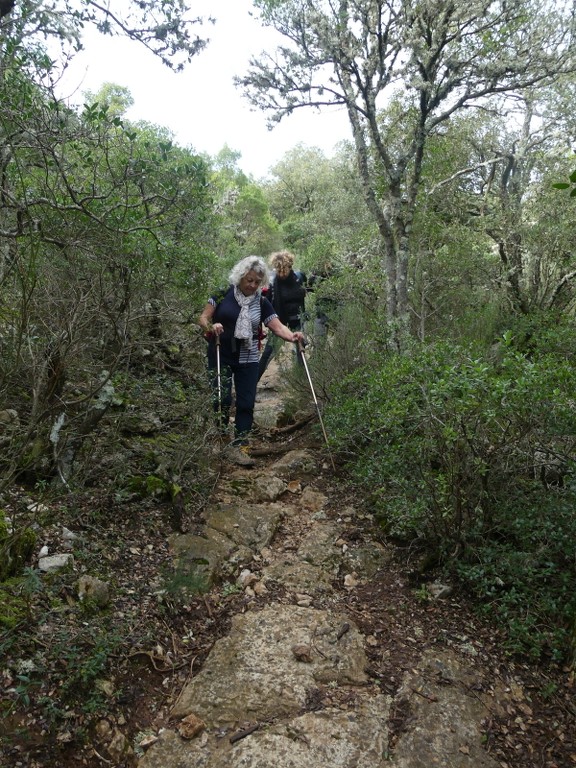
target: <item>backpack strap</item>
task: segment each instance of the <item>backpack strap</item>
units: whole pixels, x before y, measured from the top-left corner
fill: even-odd
[[[303,286],[307,285],[307,277],[305,273],[303,271],[299,270],[295,270],[294,273],[299,284]]]

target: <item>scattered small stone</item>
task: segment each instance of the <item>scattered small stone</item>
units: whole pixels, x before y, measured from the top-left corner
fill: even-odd
[[[344,622],[340,627],[337,633],[336,639],[338,641],[346,634],[350,631],[350,625],[348,622]]]
[[[140,740],[139,738],[137,743],[140,748],[144,750],[146,749],[158,741],[158,736],[151,734],[149,735],[145,735]]]
[[[293,645],[291,649],[294,656],[299,662],[308,663],[312,663],[311,649],[309,645],[301,643]]]
[[[427,585],[427,589],[431,596],[435,599],[442,599],[447,597],[451,594],[453,590],[451,586],[446,585],[436,582]]]
[[[240,574],[237,580],[238,584],[243,587],[247,587],[253,585],[258,579],[257,575],[252,572],[248,569],[243,569]]]
[[[345,575],[344,580],[344,584],[345,588],[349,589],[353,589],[354,587],[358,586],[359,582],[356,571],[349,574]]]
[[[132,746],[124,734],[119,729],[114,729],[112,738],[108,746],[108,750],[115,764],[119,765],[126,762],[126,758],[131,758],[133,754]]]
[[[473,657],[478,656],[478,652],[472,643],[465,643],[458,647],[462,653],[466,655],[473,656]]]
[[[307,594],[303,593],[296,593],[296,602],[299,607],[310,607],[313,600],[311,596]]]
[[[28,503],[27,509],[32,512],[36,512],[40,513],[49,511],[49,507],[45,505],[38,502],[33,502],[29,504]]]
[[[326,503],[327,499],[325,495],[310,488],[306,488],[302,494],[301,503],[303,507],[304,507],[312,512],[318,512],[323,508]]]
[[[13,409],[7,409],[0,411],[0,424],[2,427],[11,426],[18,426],[19,422],[19,417],[17,411]]]
[[[39,561],[39,570],[45,573],[61,569],[69,565],[73,565],[74,561],[73,555],[69,553],[65,554],[57,554],[55,555],[42,557]]]
[[[114,684],[109,680],[97,680],[95,683],[95,687],[102,692],[107,696],[111,698],[115,692]]]
[[[205,722],[192,713],[181,720],[178,726],[178,731],[181,737],[185,739],[190,740],[202,733],[206,727]]]
[[[112,726],[107,720],[103,718],[103,719],[99,720],[96,726],[96,730],[99,735],[102,739],[110,739],[112,732]]]
[[[90,601],[102,609],[110,603],[110,596],[109,585],[105,582],[95,577],[86,575],[79,578],[77,588],[80,601]]]

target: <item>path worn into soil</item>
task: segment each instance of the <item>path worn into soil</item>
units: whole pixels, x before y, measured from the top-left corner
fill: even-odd
[[[194,672],[173,702],[170,723],[140,761],[139,768],[415,768],[493,768],[508,764],[492,757],[485,748],[485,720],[525,701],[524,691],[507,680],[498,685],[476,663],[482,656],[481,642],[475,637],[455,637],[427,625],[424,609],[402,638],[403,664],[391,644],[392,605],[391,592],[400,586],[390,575],[391,553],[358,530],[370,526],[370,516],[345,497],[320,441],[310,448],[295,433],[286,433],[281,442],[256,442],[258,461],[256,468],[226,468],[208,508],[203,531],[174,537],[171,547],[175,558],[202,568],[210,580],[225,579],[246,593],[245,611],[234,617],[228,635],[216,641],[200,670]],[[259,387],[256,421],[266,430],[275,422],[283,401],[274,364]],[[382,590],[367,620],[357,596],[376,585]]]

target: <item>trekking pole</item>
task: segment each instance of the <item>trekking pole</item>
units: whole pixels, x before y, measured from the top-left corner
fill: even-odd
[[[327,435],[323,421],[318,401],[315,392],[304,352],[304,344],[299,340],[298,345],[310,388],[316,407],[321,427],[333,470],[336,471],[336,469],[330,448]]]
[[[220,351],[220,339],[219,335],[216,335],[216,352],[217,374],[217,382],[218,404],[218,414],[219,428],[221,428],[222,410],[222,397],[221,374]]]

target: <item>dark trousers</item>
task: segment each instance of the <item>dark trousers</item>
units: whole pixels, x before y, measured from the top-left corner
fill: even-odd
[[[245,364],[221,362],[220,389],[220,400],[218,396],[218,379],[216,362],[209,359],[209,370],[210,382],[214,392],[214,408],[216,413],[221,412],[220,428],[226,427],[229,421],[230,410],[232,403],[232,385],[234,385],[236,400],[235,427],[235,440],[240,442],[246,439],[252,429],[258,377],[258,362]]]

